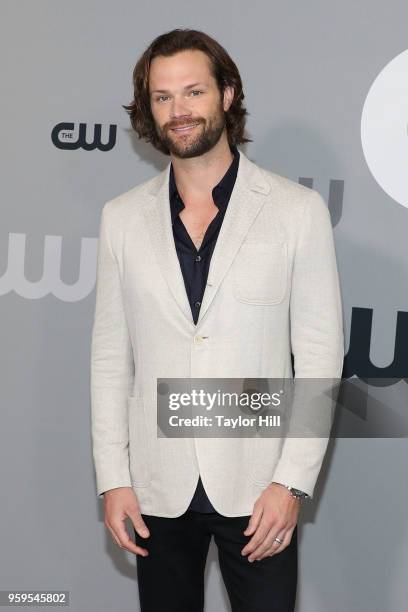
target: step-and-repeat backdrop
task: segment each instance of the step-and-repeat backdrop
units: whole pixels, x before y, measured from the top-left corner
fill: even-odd
[[[0,430],[1,510],[0,524],[1,556],[0,590],[69,590],[72,611],[139,610],[135,557],[117,547],[103,524],[102,499],[97,499],[91,453],[89,371],[99,220],[103,203],[161,171],[170,160],[137,138],[121,105],[130,103],[134,62],[155,36],[179,26],[203,30],[218,40],[234,58],[243,79],[251,143],[242,150],[259,165],[319,190],[328,204],[333,223],[343,299],[346,350],[344,407],[358,436],[332,438],[312,503],[304,504],[299,523],[299,581],[297,610],[304,612],[405,612],[408,554],[406,469],[408,462],[406,430],[408,363],[408,169],[408,71],[407,4],[403,0],[327,3],[322,0],[305,3],[251,2],[135,2],[23,0],[3,0],[1,8],[1,218],[0,241],[1,375],[2,421]],[[206,610],[228,611],[229,606],[212,541],[206,569]]]

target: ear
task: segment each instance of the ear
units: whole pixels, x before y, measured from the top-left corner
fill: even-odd
[[[223,106],[225,113],[229,109],[232,103],[234,96],[234,88],[231,86],[227,86],[224,90],[223,102]]]

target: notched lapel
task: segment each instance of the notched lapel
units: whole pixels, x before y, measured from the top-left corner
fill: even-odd
[[[208,278],[201,305],[197,326],[194,324],[174,241],[169,200],[169,178],[170,164],[159,174],[143,204],[143,211],[158,265],[174,298],[191,326],[192,330],[196,330],[202,321],[221,283],[232,263],[246,235],[265,202],[265,196],[270,192],[270,186],[257,165],[251,161],[240,151],[240,159],[236,181],[224,217],[210,263]]]
[[[170,162],[165,169],[161,172],[143,203],[143,211],[157,263],[166,282],[175,300],[193,329],[195,327],[187,295],[174,241],[171,220],[171,215],[169,199],[169,180]]]

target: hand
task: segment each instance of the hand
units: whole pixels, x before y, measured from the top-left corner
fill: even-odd
[[[277,483],[271,483],[262,493],[255,503],[253,512],[247,527],[243,534],[248,535],[255,534],[240,552],[244,555],[249,554],[248,561],[259,560],[283,551],[290,543],[297,521],[301,503],[299,499],[294,498],[286,487]],[[282,544],[276,541],[276,537],[283,540]]]
[[[140,513],[138,501],[136,495],[131,487],[120,487],[108,490],[104,494],[104,506],[105,518],[104,522],[118,546],[131,552],[144,556],[148,556],[148,550],[136,545],[134,541],[130,538],[125,526],[125,521],[126,517],[130,518],[137,533],[142,537],[149,537],[150,533]]]

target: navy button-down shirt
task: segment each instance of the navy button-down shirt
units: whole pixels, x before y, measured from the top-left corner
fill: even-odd
[[[230,166],[221,180],[212,190],[213,201],[219,210],[208,226],[199,249],[197,249],[179,216],[180,212],[185,206],[180,196],[175,182],[173,165],[170,166],[169,185],[169,197],[173,234],[177,253],[194,322],[196,324],[198,319],[201,303],[207,280],[211,258],[236,179],[239,163],[239,151],[235,145],[230,149],[234,156]],[[207,513],[215,511],[204,489],[201,477],[199,477],[197,487],[188,509]]]

